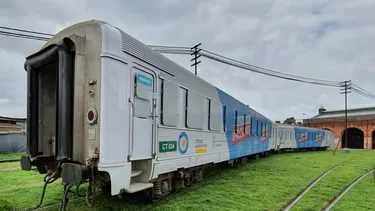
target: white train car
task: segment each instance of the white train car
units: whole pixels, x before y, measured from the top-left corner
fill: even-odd
[[[323,149],[332,148],[334,144],[334,135],[332,131],[325,130],[323,129],[311,128],[299,126],[284,124],[276,124],[278,136],[277,134],[277,143],[276,150],[283,150],[289,149],[293,150],[298,149],[307,149],[311,148],[318,149]]]
[[[28,76],[28,156],[22,157],[21,168],[28,171],[32,165],[37,166],[40,173],[46,174],[52,180],[61,177],[65,185],[78,185],[87,180],[96,185],[103,187],[109,185],[112,196],[125,192],[132,193],[146,189],[152,199],[157,199],[174,189],[178,189],[202,177],[202,167],[207,164],[230,161],[253,154],[261,153],[273,150],[276,144],[276,134],[272,131],[274,127],[270,120],[237,100],[158,53],[119,29],[101,21],[86,21],[66,28],[51,38],[40,51],[28,57],[25,64]]]

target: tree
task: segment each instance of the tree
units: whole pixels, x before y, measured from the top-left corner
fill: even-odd
[[[286,119],[286,121],[285,119],[283,123],[286,124],[292,125],[296,125],[296,119],[294,117],[290,117]]]

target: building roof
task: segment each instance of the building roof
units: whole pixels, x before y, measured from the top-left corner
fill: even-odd
[[[0,120],[9,121],[24,121],[27,119],[25,118],[20,118],[10,117],[0,116]]]
[[[349,109],[347,111],[347,116],[354,116],[371,115],[375,115],[375,107],[361,107],[363,108],[359,108]],[[329,118],[340,117],[344,117],[345,115],[345,109],[341,109],[343,110],[337,110],[323,111],[319,114],[311,118],[312,119]]]

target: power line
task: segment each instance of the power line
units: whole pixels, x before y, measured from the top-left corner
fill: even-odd
[[[21,34],[22,33],[17,33],[2,31],[0,29],[0,35],[2,35],[10,37],[22,38],[32,40],[44,41],[48,41],[49,39],[49,38],[37,36]]]
[[[242,62],[226,57],[220,55],[206,50],[202,49],[202,56],[223,63],[238,67],[243,69],[254,68],[249,70],[252,71],[263,74],[275,77],[302,82],[315,84],[336,87],[345,87],[342,82],[327,80],[317,79],[300,76],[279,72],[269,69],[249,64]],[[187,47],[164,46],[148,45],[154,50],[162,53],[177,54],[190,54],[191,50]],[[351,83],[350,86],[348,83],[348,88],[350,87],[352,91],[363,96],[367,97],[371,99],[375,99],[375,95],[368,91],[367,91],[355,84]],[[240,64],[241,66],[236,65],[232,65],[232,62]],[[266,72],[256,71],[259,70],[263,70]],[[248,66],[245,68],[241,65]],[[222,61],[226,59],[228,61]]]
[[[280,72],[265,68],[254,65],[249,64],[233,59],[220,55],[204,49],[196,48],[196,56],[202,56],[216,61],[222,63],[233,66],[250,71],[278,78],[300,82],[333,87],[343,87],[342,82],[305,77],[286,73]],[[11,37],[42,41],[48,41],[53,34],[35,31],[31,30],[27,30],[16,28],[1,26],[0,25],[0,29],[9,30],[7,31],[0,30],[0,35]],[[190,54],[194,51],[190,47],[176,46],[169,46],[151,45],[147,45],[152,49],[161,53],[180,54]],[[351,83],[349,88],[354,92],[365,97],[375,100],[375,94],[372,93],[362,88],[355,84]],[[9,32],[14,31],[16,32]]]
[[[225,64],[233,66],[250,71],[270,76],[294,81],[307,83],[327,86],[336,87],[341,87],[340,82],[336,81],[323,80],[299,76],[285,73],[279,72],[272,70],[249,64],[236,60],[202,49],[200,54],[205,57]],[[163,53],[191,54],[191,50],[186,47],[176,47],[160,46],[156,46],[148,45],[154,50]]]
[[[356,93],[363,96],[373,100],[375,100],[375,96],[373,95],[368,94],[357,89],[352,87],[351,90]]]
[[[23,32],[35,34],[42,35],[51,36],[55,36],[52,34],[46,33],[34,31],[27,30],[15,28],[0,26],[0,29],[4,29],[14,31]]]

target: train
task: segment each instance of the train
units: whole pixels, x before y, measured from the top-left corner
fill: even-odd
[[[45,185],[61,178],[65,193],[72,187],[87,183],[86,200],[94,197],[93,189],[98,187],[108,191],[112,196],[143,191],[152,201],[156,201],[174,191],[179,190],[203,178],[203,170],[208,165],[223,163],[232,164],[250,156],[296,149],[326,149],[334,145],[334,134],[328,130],[276,123],[255,110],[149,47],[113,25],[100,20],[90,20],[77,23],[61,30],[42,46],[40,50],[27,57],[24,66],[27,76],[27,155],[21,157],[21,170],[30,171],[34,166],[39,173],[45,175]]]

